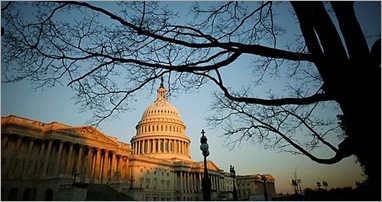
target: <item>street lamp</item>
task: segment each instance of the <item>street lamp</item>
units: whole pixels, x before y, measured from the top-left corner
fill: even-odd
[[[204,176],[202,182],[203,200],[206,201],[210,201],[211,199],[211,182],[208,176],[207,162],[206,157],[209,156],[209,151],[208,149],[209,147],[207,143],[207,137],[203,135],[205,134],[203,128],[201,133],[202,135],[200,139],[200,144],[201,142],[200,148],[204,157]]]
[[[261,175],[261,178],[263,182],[264,186],[264,193],[265,201],[268,201],[268,196],[266,184],[267,180],[265,175]]]
[[[237,192],[235,184],[236,184],[235,181],[236,176],[234,168],[231,164],[230,166],[230,174],[233,179],[233,200],[236,201],[238,200],[237,196]]]

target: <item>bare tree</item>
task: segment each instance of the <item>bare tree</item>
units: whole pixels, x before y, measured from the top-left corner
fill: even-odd
[[[84,110],[93,110],[96,124],[116,113],[127,110],[135,92],[147,86],[152,88],[156,79],[165,76],[171,92],[193,88],[198,88],[207,82],[213,82],[219,87],[213,107],[218,113],[209,119],[210,123],[225,128],[227,136],[237,137],[237,142],[245,140],[257,140],[266,147],[303,154],[318,163],[333,164],[351,155],[357,156],[373,188],[373,199],[379,199],[381,162],[380,149],[381,96],[380,79],[380,39],[370,49],[354,11],[354,2],[332,2],[325,4],[321,2],[232,2],[196,3],[192,8],[192,20],[188,22],[159,2],[123,2],[113,7],[104,2],[11,2],[2,4],[2,82],[15,82],[27,78],[41,88],[53,86],[58,83],[65,84],[75,90],[77,100]],[[253,56],[253,82],[239,91],[229,89],[221,73],[223,67],[236,68],[232,64],[243,56]],[[268,97],[257,97],[253,89],[270,76],[282,75],[297,80],[286,87],[287,94],[278,95],[270,91]],[[286,15],[288,8],[294,16],[299,29],[294,44],[279,44],[287,29],[278,23],[277,19]],[[321,145],[332,151],[333,156],[328,158],[316,157],[312,151]],[[338,107],[338,115],[323,116],[321,112],[329,107]],[[332,19],[338,22],[338,29]]]

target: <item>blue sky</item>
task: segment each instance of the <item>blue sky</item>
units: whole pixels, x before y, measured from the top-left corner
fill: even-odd
[[[212,100],[212,92],[218,89],[209,82],[199,90],[188,93],[181,93],[169,98],[171,103],[177,108],[187,128],[185,133],[191,138],[191,158],[196,161],[202,161],[199,138],[201,130],[205,129],[210,147],[210,154],[209,159],[226,171],[229,171],[229,165],[234,165],[237,174],[247,174],[268,173],[273,175],[276,180],[276,192],[292,193],[291,180],[296,172],[298,178],[302,179],[302,188],[310,187],[314,189],[316,181],[328,180],[329,188],[349,186],[355,186],[355,182],[364,180],[363,173],[354,157],[349,157],[334,165],[322,165],[313,162],[306,157],[287,153],[280,153],[270,150],[264,150],[262,146],[248,142],[244,142],[231,151],[227,148],[225,139],[221,137],[223,131],[219,129],[212,129],[208,127],[205,119],[212,114],[209,107]],[[91,112],[80,113],[79,107],[72,98],[75,94],[71,89],[65,86],[58,86],[41,91],[34,91],[27,80],[12,84],[1,84],[1,113],[3,117],[11,114],[48,123],[55,121],[74,126],[84,125],[91,117]],[[117,137],[119,141],[128,142],[135,134],[135,127],[139,121],[144,111],[156,98],[156,91],[152,95],[148,89],[143,89],[137,93],[136,98],[137,102],[133,103],[134,110],[120,114],[118,118],[111,118],[103,122],[99,129],[107,135]],[[362,5],[358,13],[362,24],[367,25],[366,34],[375,33],[374,28],[380,31],[380,3],[375,3]],[[239,62],[233,65],[240,66],[240,71],[227,69],[223,72],[229,86],[240,89],[241,85],[250,82],[252,78],[243,64]],[[276,90],[281,90],[280,83],[271,81],[268,85],[275,86]],[[265,90],[259,89],[257,94],[262,94]],[[325,155],[325,151],[318,151],[319,154]],[[180,4],[175,2],[173,6]]]

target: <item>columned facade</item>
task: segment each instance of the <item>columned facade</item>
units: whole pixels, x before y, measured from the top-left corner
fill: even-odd
[[[2,117],[1,139],[2,145],[1,151],[2,161],[1,177],[2,181],[2,199],[7,200],[13,197],[8,194],[11,189],[16,190],[21,193],[16,200],[23,200],[22,193],[27,190],[36,189],[34,200],[45,200],[44,195],[37,192],[43,193],[47,190],[52,190],[55,194],[61,186],[73,183],[93,183],[101,184],[125,181],[128,183],[128,172],[127,167],[117,166],[126,164],[130,155],[130,145],[121,143],[110,137],[104,135],[97,130],[91,127],[73,127],[53,122],[54,123],[46,124],[40,122],[14,116]],[[52,186],[52,181],[56,182],[54,186]],[[53,194],[52,200],[56,199]],[[29,182],[33,181],[33,185]]]
[[[67,200],[68,190],[73,192],[73,196],[78,195],[78,190],[94,185],[102,185],[129,196],[135,200],[188,201],[203,200],[202,187],[202,181],[204,173],[204,162],[194,162],[190,156],[190,140],[186,133],[186,127],[182,120],[178,111],[168,100],[166,96],[166,91],[162,82],[157,91],[158,95],[156,100],[146,109],[136,127],[135,135],[131,139],[130,144],[118,141],[115,137],[109,136],[94,128],[89,126],[74,127],[55,122],[48,124],[15,116],[2,117],[1,132],[1,166],[2,200]],[[208,171],[211,182],[212,200],[232,200],[233,181],[229,174],[215,165],[212,161],[208,161]],[[264,190],[258,175],[237,176],[238,199],[247,200],[252,196],[261,194]],[[275,194],[274,181],[272,175],[267,175],[267,190],[270,195]],[[77,198],[74,200],[85,200],[85,198]],[[86,190],[82,197],[87,197]]]
[[[140,121],[136,127],[136,135],[131,139],[132,155],[142,155],[162,159],[176,159],[189,161],[191,159],[190,154],[190,139],[185,133],[186,127],[181,119],[178,111],[168,100],[166,96],[166,90],[162,83],[157,91],[157,98],[152,105],[149,106],[144,112]]]

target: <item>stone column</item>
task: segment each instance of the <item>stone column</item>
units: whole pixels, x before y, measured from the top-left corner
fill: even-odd
[[[184,172],[180,171],[180,192],[182,193],[184,191],[183,188],[183,173]]]
[[[156,151],[157,139],[153,139],[153,153],[158,153]]]
[[[199,180],[198,187],[199,185],[199,190],[202,190],[202,176],[200,172],[199,174]]]
[[[123,172],[122,177],[123,175],[122,179],[125,179],[127,175],[126,170],[127,172],[126,165],[125,156],[122,156],[122,160],[121,158],[122,162],[121,170],[122,174]]]
[[[195,192],[197,188],[196,187],[196,174],[194,173],[192,173],[192,191]]]
[[[163,148],[161,144],[162,144],[162,139],[158,139],[158,153],[162,153],[162,150]]]
[[[71,174],[73,162],[73,156],[72,158],[73,148],[73,143],[71,143],[69,142],[70,145],[68,153],[67,162],[66,168],[65,171],[66,174]],[[80,171],[76,168],[78,172]]]
[[[216,183],[216,176],[214,175],[212,175],[213,183],[213,187],[216,191],[217,188]]]
[[[111,162],[110,175],[112,180],[115,179],[116,163],[116,155],[115,151],[111,151],[112,153]]]
[[[105,181],[108,181],[109,179],[109,173],[110,175],[109,168],[110,164],[109,157],[109,151],[105,151],[104,164],[104,177]]]
[[[174,140],[174,153],[178,153],[178,140]]]
[[[147,149],[146,153],[151,153],[152,148],[152,144],[151,139],[148,139],[147,142]]]
[[[177,143],[178,152],[176,153],[181,154],[181,142],[179,139]]]
[[[31,156],[34,143],[34,139],[30,139],[30,140],[27,156],[25,159],[24,167],[22,173],[22,177],[26,177],[29,166],[30,156]]]
[[[59,174],[59,170],[61,162],[61,158],[63,146],[64,142],[60,141],[59,149],[57,155],[57,161],[54,173],[56,174],[54,175],[58,175]]]
[[[170,149],[170,146],[169,139],[165,139],[165,146],[166,144],[165,148],[165,152],[168,153],[169,153]]]
[[[185,155],[186,155],[186,142],[183,141],[182,144],[182,154]]]
[[[132,154],[135,154],[134,149],[134,143],[131,143],[131,148]]]
[[[18,152],[14,152],[11,158],[10,159],[10,163],[8,168],[7,169],[7,173],[6,171],[7,175],[5,176],[9,176],[11,174],[15,171],[15,167],[14,169],[17,160],[18,154]],[[22,140],[22,136],[18,136],[19,138],[17,139],[16,146],[16,150],[19,150],[20,148],[20,147]]]
[[[34,176],[39,176],[37,175],[42,174],[41,167],[42,161],[45,145],[45,141],[43,140],[41,140],[41,145],[37,160],[35,164],[35,167]]]
[[[137,154],[141,154],[141,141],[139,141],[141,140],[137,141],[137,147],[138,151],[137,149]]]
[[[97,179],[99,177],[100,169],[101,152],[101,149],[99,148],[95,148],[96,150],[96,157],[95,157],[96,159],[94,165],[94,173],[92,177],[93,179]]]
[[[86,175],[85,175],[82,164],[83,153],[82,148],[83,150],[83,146],[81,145],[79,145],[78,156],[77,155],[76,168],[77,169],[80,179],[81,177],[81,181],[83,181],[84,180]]]
[[[184,150],[183,149],[183,141],[180,141],[180,154],[183,154]]]
[[[88,149],[86,161],[86,165],[85,180],[86,178],[90,181],[89,182],[92,180],[93,166],[93,152],[94,152],[93,148],[88,147]]]
[[[184,153],[183,151],[184,155],[187,155],[187,142],[185,141],[183,146],[184,148]]]
[[[47,174],[47,170],[50,158],[50,155],[51,153],[53,140],[49,140],[48,147],[46,151],[46,153],[44,161],[43,160],[44,166],[42,172],[43,176],[45,174]]]
[[[187,188],[188,192],[191,192],[192,187],[191,184],[191,180],[192,182],[191,178],[191,174],[192,173],[188,172],[186,177],[187,181]]]
[[[144,154],[145,152],[145,148],[146,144],[145,146],[145,140],[142,140],[141,142],[142,146],[141,150],[141,154]]]
[[[122,162],[123,164],[122,159],[122,155],[119,155],[118,153],[117,158],[117,170],[119,174],[119,179],[122,179],[122,173],[123,175],[122,170]]]

